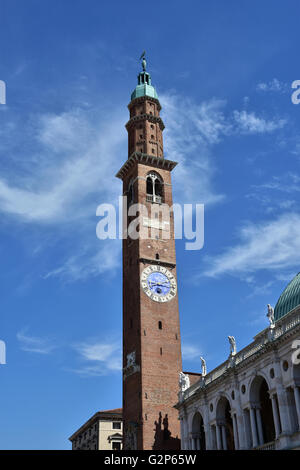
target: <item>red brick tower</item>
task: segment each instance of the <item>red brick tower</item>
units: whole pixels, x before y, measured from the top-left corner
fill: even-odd
[[[131,96],[131,101],[129,105],[130,118],[126,126],[128,133],[128,158],[116,176],[123,180],[123,195],[127,197],[127,210],[132,211],[130,215],[124,211],[124,224],[126,228],[136,218],[134,208],[137,203],[143,204],[149,214],[141,210],[140,215],[139,236],[129,236],[123,240],[123,395],[124,449],[153,450],[180,449],[180,430],[177,411],[173,407],[177,401],[179,373],[182,369],[180,332],[176,275],[176,262],[173,211],[168,209],[172,207],[172,195],[171,172],[177,163],[164,158],[162,133],[164,125],[160,115],[161,107],[155,89],[151,84],[151,77],[146,71],[146,62],[143,58],[143,71],[138,76],[138,84]]]

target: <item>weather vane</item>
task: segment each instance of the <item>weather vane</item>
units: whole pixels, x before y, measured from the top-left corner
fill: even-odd
[[[146,61],[145,57],[146,51],[143,51],[143,52],[139,60],[142,60],[142,65],[144,73],[146,70]]]

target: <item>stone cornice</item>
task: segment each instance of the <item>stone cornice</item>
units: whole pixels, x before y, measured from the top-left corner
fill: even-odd
[[[161,117],[150,114],[144,113],[145,114],[141,114],[134,116],[127,122],[125,126],[128,131],[132,125],[138,122],[144,121],[147,120],[150,122],[154,123],[158,123],[162,131],[164,130],[165,126],[161,118]]]
[[[176,267],[176,264],[168,262],[162,260],[143,258],[139,258],[139,261],[143,263],[143,264],[160,265],[168,267],[172,269]]]
[[[230,377],[234,377],[244,369],[253,363],[265,353],[273,351],[276,353],[279,345],[286,342],[293,336],[297,335],[300,330],[300,311],[298,307],[288,314],[280,323],[276,324],[273,334],[273,338],[268,335],[270,329],[265,329],[259,334],[255,336],[255,341],[236,354],[234,363],[231,366],[229,360],[226,361],[205,376],[205,385],[200,380],[194,384],[185,392],[185,396],[183,401],[175,406],[179,408],[184,404],[191,404],[201,396],[205,390],[207,391],[212,389],[219,385]]]
[[[134,99],[128,104],[128,108],[129,110],[134,106],[136,105],[144,102],[147,101],[153,102],[157,104],[158,110],[159,111],[161,110],[161,106],[159,100],[153,97],[148,96],[146,95],[147,96],[138,97]]]
[[[177,164],[178,163],[164,158],[146,154],[139,152],[135,152],[131,154],[131,155],[121,168],[115,176],[123,180],[129,170],[137,163],[138,163],[170,171],[174,169]]]

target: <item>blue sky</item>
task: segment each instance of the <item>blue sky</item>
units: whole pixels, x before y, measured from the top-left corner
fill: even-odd
[[[185,251],[183,241],[177,241],[179,300],[185,370],[200,371],[200,355],[205,356],[209,371],[228,357],[229,351],[228,335],[235,335],[239,350],[248,344],[256,333],[267,326],[266,304],[274,304],[288,281],[300,270],[299,164],[300,160],[299,107],[291,102],[291,83],[299,78],[299,2],[213,1],[120,2],[74,1],[0,0],[2,26],[0,32],[1,47],[0,78],[7,84],[7,105],[0,105],[0,257],[0,290],[1,296],[0,337],[7,345],[7,365],[1,365],[0,449],[69,449],[68,437],[97,410],[119,407],[121,403],[121,320],[122,316],[121,251],[120,241],[100,241],[96,236],[96,207],[103,202],[116,202],[122,185],[114,176],[127,157],[127,137],[124,125],[129,117],[127,107],[139,70],[138,58],[143,50],[147,51],[148,67],[163,107],[165,156],[180,162],[173,173],[175,203],[205,203],[205,245],[201,251]]]

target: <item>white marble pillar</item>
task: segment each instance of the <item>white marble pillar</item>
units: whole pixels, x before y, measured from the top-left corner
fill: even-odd
[[[272,406],[274,422],[275,430],[275,434],[276,440],[279,436],[280,432],[280,421],[278,411],[277,403],[275,394],[272,394],[271,398],[272,402]]]
[[[227,445],[226,432],[226,428],[223,424],[221,427],[222,435],[222,441],[223,447],[222,445],[223,450],[227,450]]]
[[[222,450],[221,434],[220,425],[217,424],[216,426],[216,430],[217,446],[217,450]]]
[[[253,447],[257,447],[258,445],[258,439],[256,426],[255,411],[253,407],[251,407],[250,410],[250,419],[251,425],[252,439]]]
[[[181,443],[181,450],[185,450],[185,437],[184,422],[184,418],[182,417],[179,418],[180,422],[180,427]]]
[[[210,425],[209,427],[210,429],[209,434],[210,432],[210,447],[207,447],[207,449],[214,450],[216,450],[217,446],[216,439],[216,427],[214,425]]]
[[[262,424],[261,411],[259,407],[256,407],[256,417],[258,432],[259,441],[259,445],[263,445],[264,444],[263,429]]]
[[[300,429],[300,394],[299,387],[295,385],[294,388],[294,393],[296,408],[297,412],[298,424],[298,429]]]
[[[280,420],[281,424],[282,434],[289,434],[290,432],[290,423],[288,409],[288,405],[286,391],[283,387],[279,387],[281,388],[277,388],[277,395],[278,399],[279,411]]]
[[[239,448],[238,436],[237,423],[236,418],[236,414],[233,414],[232,417],[233,426],[234,438],[234,442],[235,450],[238,450]]]

